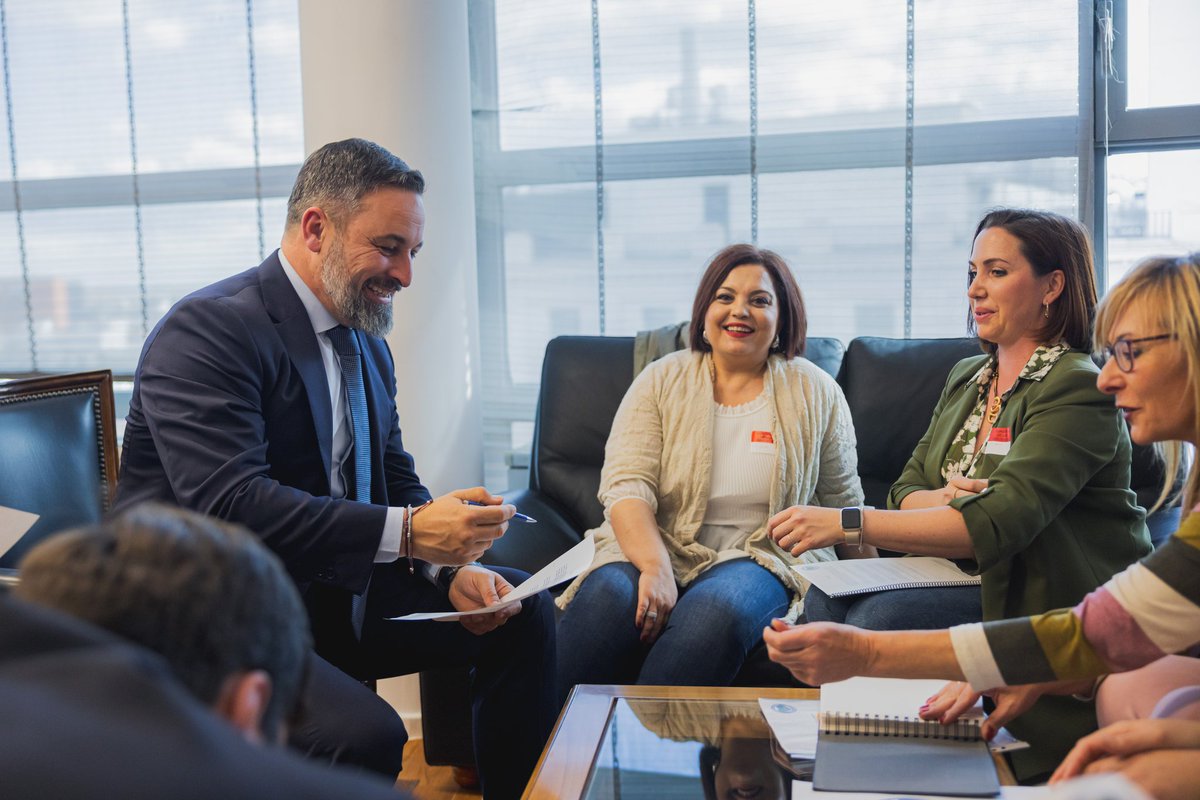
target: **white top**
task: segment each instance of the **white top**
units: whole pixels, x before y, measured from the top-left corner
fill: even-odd
[[[772,411],[765,391],[753,400],[738,406],[715,405],[713,425],[713,459],[709,494],[704,519],[695,539],[718,553],[718,561],[748,556],[744,548],[745,541],[768,517],[771,485],[775,474],[776,450],[772,435],[773,425]]]

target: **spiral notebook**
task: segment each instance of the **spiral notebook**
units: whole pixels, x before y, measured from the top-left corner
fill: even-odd
[[[829,597],[838,597],[895,589],[980,585],[981,576],[967,574],[950,560],[933,557],[903,557],[842,560],[797,565],[793,568],[804,578],[818,587]]]
[[[994,763],[980,731],[984,716],[982,709],[973,709],[951,726],[919,719],[918,710],[925,700],[944,685],[945,681],[920,681],[897,679],[855,678],[821,686],[819,728],[813,784],[817,790],[992,797],[1000,792]]]

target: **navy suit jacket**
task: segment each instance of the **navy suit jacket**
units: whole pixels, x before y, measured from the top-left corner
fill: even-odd
[[[144,500],[164,501],[244,525],[259,535],[283,561],[302,591],[315,582],[350,595],[364,592],[383,531],[387,505],[419,504],[430,497],[403,447],[395,403],[394,364],[385,341],[358,332],[370,419],[372,466],[372,504],[330,497],[332,417],[328,385],[315,331],[275,252],[257,267],[197,291],[178,302],[154,328],[144,346],[137,371],[124,438],[116,511]]]
[[[281,748],[252,745],[186,691],[159,656],[82,621],[0,594],[0,748],[0,794],[9,800],[117,797],[127,800],[171,798],[177,800],[276,798],[368,798],[382,800],[401,798],[388,783],[368,775],[313,763]]]

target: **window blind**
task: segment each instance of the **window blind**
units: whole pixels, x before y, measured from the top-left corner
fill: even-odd
[[[733,241],[752,240],[785,256],[805,292],[813,335],[955,336],[965,333],[965,268],[975,221],[992,205],[1029,204],[1079,215],[1081,130],[1090,129],[1079,96],[1084,31],[1091,12],[1071,0],[1017,0],[1002,7],[987,2],[846,0],[835,4],[767,0],[685,3],[638,0],[480,0],[471,3],[481,314],[484,354],[486,479],[502,487],[506,453],[526,451],[545,342],[560,333],[628,335],[688,317],[698,277],[711,253]]]
[[[285,0],[221,0],[187,5],[163,0],[113,0],[81,4],[67,0],[0,0],[4,124],[0,126],[0,301],[0,373],[110,368],[119,375],[131,375],[148,329],[182,295],[214,279],[252,265],[254,258],[273,248],[288,191],[303,154],[296,3]]]

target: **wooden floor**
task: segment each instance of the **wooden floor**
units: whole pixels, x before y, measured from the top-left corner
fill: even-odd
[[[478,790],[470,791],[460,788],[452,778],[452,767],[433,767],[425,764],[422,739],[409,740],[405,748],[403,762],[405,766],[397,781],[397,787],[407,792],[417,800],[481,800],[482,796]]]

